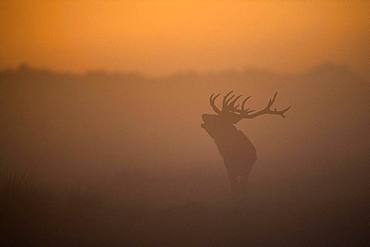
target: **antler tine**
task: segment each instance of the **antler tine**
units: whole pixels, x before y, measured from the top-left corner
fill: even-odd
[[[270,98],[268,103],[265,109],[267,112],[278,112],[276,108],[272,111],[270,108],[271,108],[271,107],[274,103],[276,99],[278,92],[275,92],[275,93],[272,98]]]
[[[214,102],[215,100],[220,94],[215,95],[215,93],[214,93],[210,95],[210,102]]]
[[[214,94],[215,93],[211,94],[209,100],[211,105],[214,101]]]
[[[250,100],[251,96],[249,96],[245,98],[242,103],[241,110],[244,111],[245,109],[245,104],[248,100],[249,98]],[[248,110],[247,108],[246,110]]]
[[[223,101],[223,108],[225,108],[226,110],[229,100],[231,100],[234,96],[233,94],[229,99],[229,97],[233,92],[233,90],[231,91],[224,96]]]
[[[268,103],[266,107],[263,109],[252,114],[249,115],[247,114],[252,112],[248,110],[240,112],[241,116],[245,118],[253,118],[260,115],[268,114],[275,115],[279,115],[283,117],[284,119],[285,115],[284,114],[291,108],[290,106],[282,110],[277,110],[276,108],[273,110],[271,110],[271,107],[274,103],[276,99],[278,92],[275,92],[275,93],[272,98],[270,98]]]
[[[235,107],[235,103],[240,99],[241,96],[242,98],[242,95],[237,96],[235,99],[233,99],[228,105],[228,107],[234,110],[234,111],[238,109],[235,108],[237,108],[239,104],[236,106]]]
[[[216,94],[217,95],[213,94],[210,96],[210,101],[213,103],[215,103],[215,101],[220,95],[220,93]]]
[[[278,111],[275,109],[275,112],[280,115],[284,118],[285,118],[285,115],[284,114],[292,107],[290,106],[282,110]]]
[[[225,101],[225,105],[223,106],[225,109],[226,110],[230,109],[230,102],[235,96],[236,95],[232,95]]]
[[[291,106],[288,107],[282,110],[277,110],[276,108],[273,110],[270,109],[273,104],[275,101],[278,94],[278,92],[275,92],[275,93],[271,99],[269,100],[268,104],[265,109],[260,113],[265,114],[274,114],[282,116],[284,119],[285,117],[285,112],[287,112],[290,108]]]
[[[270,97],[270,99],[267,106],[268,108],[272,106],[276,99],[278,92],[275,92],[275,93],[271,99]]]
[[[212,108],[215,112],[219,114],[220,112],[221,114],[221,110],[216,106],[215,101],[220,95],[220,93],[216,94],[218,95],[213,94],[211,95],[209,101],[210,99],[210,104]]]

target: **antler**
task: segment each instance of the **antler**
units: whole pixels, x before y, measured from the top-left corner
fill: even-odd
[[[214,111],[218,114],[227,113],[231,113],[238,117],[251,119],[260,115],[267,114],[275,115],[279,115],[285,118],[285,113],[292,107],[290,106],[282,110],[276,110],[278,109],[271,110],[271,107],[274,103],[276,99],[278,93],[276,92],[270,100],[265,108],[259,111],[255,112],[255,110],[251,110],[245,107],[246,102],[252,97],[250,96],[246,97],[243,101],[239,110],[239,104],[236,104],[238,100],[243,96],[239,94],[236,98],[233,94],[232,95],[233,91],[228,92],[223,98],[222,105],[222,111],[215,105],[215,101],[221,94],[212,94],[210,97],[210,104]]]
[[[222,113],[221,112],[219,108],[215,105],[215,101],[220,94],[215,95],[213,94],[211,95],[209,101],[210,99],[210,104],[213,110],[218,114]]]
[[[282,110],[277,110],[275,107],[274,110],[271,110],[271,107],[274,103],[276,99],[278,92],[275,92],[275,93],[272,98],[271,97],[266,107],[263,109],[259,111],[252,114],[248,114],[251,112],[239,111],[238,111],[243,118],[251,118],[249,119],[256,117],[260,115],[268,114],[275,115],[279,115],[284,118],[285,118],[285,116],[284,114],[292,107],[290,106]]]

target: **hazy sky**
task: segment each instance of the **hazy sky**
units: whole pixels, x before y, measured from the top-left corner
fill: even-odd
[[[250,66],[268,69],[279,72],[298,72],[319,64],[328,62],[346,64],[357,71],[364,72],[368,69],[369,45],[369,17],[370,1],[224,1],[175,1],[146,1],[142,0],[120,1],[88,1],[82,0],[48,1],[35,0],[31,1],[3,0],[0,4],[0,67],[13,66],[23,62],[37,66],[48,67],[59,70],[83,71],[93,69],[124,70],[135,70],[153,74],[171,73],[180,70],[202,70],[241,69]]]

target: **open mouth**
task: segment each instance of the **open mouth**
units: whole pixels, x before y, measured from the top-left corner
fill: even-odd
[[[202,118],[203,121],[201,123],[201,127],[204,128],[206,127],[205,120],[205,114],[202,114],[201,120]]]

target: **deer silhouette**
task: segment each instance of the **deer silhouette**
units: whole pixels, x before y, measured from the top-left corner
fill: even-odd
[[[286,113],[290,108],[290,106],[282,110],[272,109],[271,108],[275,101],[277,96],[277,91],[269,101],[266,107],[258,111],[245,108],[245,104],[252,97],[250,96],[245,98],[242,102],[240,107],[238,102],[242,97],[243,95],[235,96],[232,90],[223,97],[221,110],[216,106],[215,101],[221,94],[212,94],[209,99],[212,108],[216,114],[202,114],[203,123],[201,125],[214,140],[219,152],[223,158],[230,184],[231,193],[237,196],[244,196],[246,191],[249,175],[253,166],[257,159],[257,153],[253,144],[245,134],[234,125],[243,119],[252,119],[258,116],[266,114],[279,115],[284,118]]]

